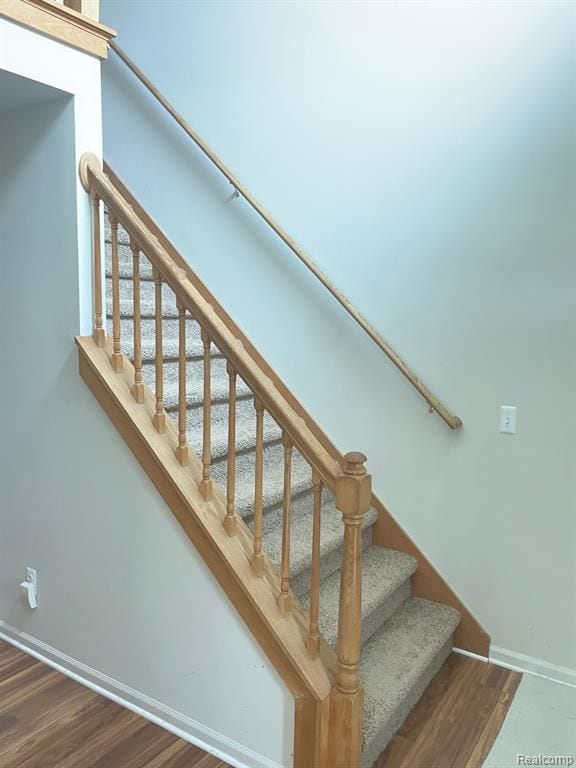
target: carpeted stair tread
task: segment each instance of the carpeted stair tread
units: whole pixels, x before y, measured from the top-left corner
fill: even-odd
[[[237,455],[254,450],[256,441],[256,415],[252,398],[238,401],[236,405],[236,451]],[[211,453],[213,461],[227,457],[228,451],[228,402],[213,404],[211,410]],[[187,436],[192,449],[200,456],[202,451],[203,408],[198,407],[187,410]],[[282,434],[281,429],[266,411],[263,422],[263,432],[264,446],[279,441]]]
[[[364,554],[362,562],[362,644],[366,643],[380,627],[410,595],[410,579],[418,566],[416,559],[402,552],[372,545]],[[327,641],[335,648],[337,636],[338,614],[340,591],[340,574],[336,573],[321,583],[320,600],[320,628]],[[309,607],[309,593],[302,597],[303,605]]]
[[[155,286],[153,282],[142,282],[140,286],[140,309],[141,317],[150,318],[155,318]],[[120,279],[119,283],[120,317],[133,317],[133,281],[129,279]],[[162,284],[162,311],[163,317],[177,319],[178,313],[175,294],[167,284]],[[107,315],[112,316],[112,281],[106,281],[106,309]]]
[[[265,447],[263,453],[263,507],[265,511],[282,502],[284,495],[284,447],[280,444],[273,444]],[[254,511],[255,450],[237,457],[236,464],[235,503],[237,513],[244,518],[252,516]],[[305,492],[312,487],[311,470],[309,465],[297,451],[293,449],[292,460],[291,483],[292,497]],[[212,476],[222,489],[226,489],[227,463],[224,459],[212,463]]]
[[[133,259],[132,252],[128,244],[119,244],[118,249],[118,259],[119,277],[122,279],[132,279],[133,275]],[[139,271],[141,280],[149,281],[153,281],[153,269],[149,260],[141,255]],[[105,262],[105,272],[106,278],[111,278],[112,274],[112,268],[111,249],[107,254]]]
[[[364,710],[364,740],[363,767],[369,768],[385,748],[442,664],[445,657],[451,650],[453,633],[459,624],[460,614],[453,608],[420,598],[410,598],[400,607],[363,648],[360,665],[360,676],[365,693]]]
[[[165,362],[173,362],[179,359],[179,344],[178,319],[174,319],[164,319],[162,325],[162,339],[163,357]],[[155,363],[155,318],[144,318],[141,322],[141,339],[142,359],[143,363]],[[189,360],[203,358],[203,345],[200,335],[200,325],[188,316],[186,323],[186,356]],[[130,307],[130,315],[120,319],[121,349],[132,361],[134,346],[132,309]],[[223,357],[215,345],[211,345],[211,358]],[[112,322],[108,317],[107,322],[107,334],[112,336]]]
[[[186,399],[189,408],[196,407],[200,408],[203,404],[204,383],[203,370],[203,361],[196,359],[189,361],[186,367]],[[226,369],[226,362],[224,358],[213,358],[211,364],[211,391],[212,403],[227,402],[229,395],[229,384]],[[167,411],[172,411],[178,409],[179,395],[179,387],[178,366],[177,362],[168,362],[163,365],[164,381],[164,403]],[[142,368],[143,381],[154,391],[155,387],[155,366],[147,365]],[[237,400],[252,399],[252,392],[238,376],[237,381]]]
[[[107,254],[110,252],[111,248],[110,249],[112,231],[108,217],[108,215],[104,215],[104,237],[106,245],[106,250]],[[117,243],[130,246],[130,236],[121,223],[118,223],[117,232]]]
[[[291,589],[298,598],[310,590],[310,573],[312,538],[312,516],[313,494],[310,490],[291,501]],[[340,568],[342,559],[341,552],[343,540],[343,531],[342,514],[337,510],[333,496],[324,492],[321,512],[321,530],[320,543],[321,565],[321,579],[326,579]],[[282,544],[282,507],[267,512],[263,519],[263,548],[278,569],[280,565]],[[369,547],[371,542],[371,528],[378,516],[377,510],[372,509],[364,516],[363,527],[363,547]]]

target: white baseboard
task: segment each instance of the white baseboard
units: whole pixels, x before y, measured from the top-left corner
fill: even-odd
[[[576,670],[557,665],[503,648],[492,646],[490,650],[490,661],[494,663],[507,668],[532,674],[542,677],[564,684],[576,687]]]
[[[464,656],[469,657],[476,660],[484,662],[488,662],[489,660],[488,658],[466,650],[457,648],[453,648],[453,652],[457,653]]]
[[[235,768],[283,768],[281,765],[265,757],[163,704],[74,659],[33,637],[16,629],[0,619],[0,638],[67,676],[105,697],[150,721],[222,760]]]
[[[454,652],[485,662],[490,662],[496,665],[517,671],[528,673],[570,686],[576,687],[576,670],[554,664],[506,649],[491,645],[489,657],[484,657],[462,649],[454,648]]]

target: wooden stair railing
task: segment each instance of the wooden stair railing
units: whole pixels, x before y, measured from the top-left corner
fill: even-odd
[[[194,142],[204,154],[226,178],[234,188],[235,192],[245,200],[307,268],[322,284],[345,310],[358,324],[419,393],[429,405],[430,412],[436,412],[451,429],[459,429],[462,425],[462,420],[451,412],[430,390],[392,347],[364,317],[346,296],[332,283],[328,277],[264,207],[237,178],[231,171],[158,89],[116,42],[110,41],[109,46]]]
[[[309,659],[324,668],[324,675],[332,684],[327,698],[321,699],[322,684],[313,689],[311,698],[324,707],[316,725],[301,725],[314,732],[295,737],[306,742],[295,755],[295,768],[360,768],[362,748],[363,696],[358,673],[361,644],[361,624],[362,522],[372,503],[371,477],[365,469],[366,456],[357,452],[347,453],[342,463],[335,460],[262,370],[207,301],[102,170],[101,163],[94,155],[86,154],[80,160],[80,178],[91,199],[93,235],[94,317],[92,340],[96,349],[106,352],[108,369],[119,378],[130,374],[130,393],[135,407],[144,409],[147,398],[152,402],[149,419],[159,437],[167,432],[169,426],[163,404],[162,335],[162,288],[167,285],[176,297],[179,334],[178,372],[179,376],[177,442],[173,451],[179,466],[186,470],[192,459],[186,436],[186,319],[191,316],[200,324],[203,349],[203,424],[201,468],[196,485],[206,505],[214,499],[211,475],[211,431],[210,350],[213,343],[226,360],[229,379],[228,470],[225,503],[219,524],[230,539],[248,536],[250,549],[246,558],[255,577],[269,576],[262,539],[263,414],[267,411],[281,428],[284,455],[283,528],[280,572],[272,580],[279,621],[305,618],[305,626],[300,634],[302,648]],[[332,652],[319,633],[321,500],[323,487],[333,493],[344,524],[336,660],[332,664]],[[290,590],[291,518],[291,458],[294,447],[310,465],[313,482],[313,532],[311,545],[310,612],[306,614]],[[239,375],[253,393],[256,413],[256,448],[254,526],[252,535],[235,512],[234,503],[235,431],[235,386]],[[155,287],[155,323],[156,327],[155,392],[149,394],[142,380],[140,289],[140,257],[150,261]],[[129,235],[133,261],[133,367],[120,350],[120,302],[118,260],[118,227],[120,223]],[[105,204],[110,221],[112,261],[112,339],[107,339],[103,318],[101,231],[101,203]],[[312,721],[308,708],[302,715]]]

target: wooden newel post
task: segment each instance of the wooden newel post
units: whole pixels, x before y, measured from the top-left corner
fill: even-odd
[[[358,452],[345,454],[342,466],[342,475],[338,478],[336,486],[336,506],[341,513],[345,529],[341,575],[337,653],[337,667],[335,688],[331,698],[331,711],[330,718],[336,730],[330,732],[340,734],[334,747],[333,768],[360,768],[362,751],[363,691],[360,684],[358,670],[361,647],[362,595],[362,527],[364,516],[370,508],[372,495],[371,478],[364,465],[367,456]]]

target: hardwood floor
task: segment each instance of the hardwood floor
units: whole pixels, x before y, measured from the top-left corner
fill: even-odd
[[[480,768],[484,761],[501,727],[523,674],[453,653],[428,688],[396,736],[374,764],[374,768]]]
[[[5,768],[229,768],[225,763],[86,688],[6,643],[0,642],[0,767]]]
[[[86,688],[6,643],[0,642],[0,767],[5,768],[230,768],[225,763]],[[452,654],[390,745],[374,764],[374,768],[480,768],[498,733],[520,682],[521,674],[459,655]]]

